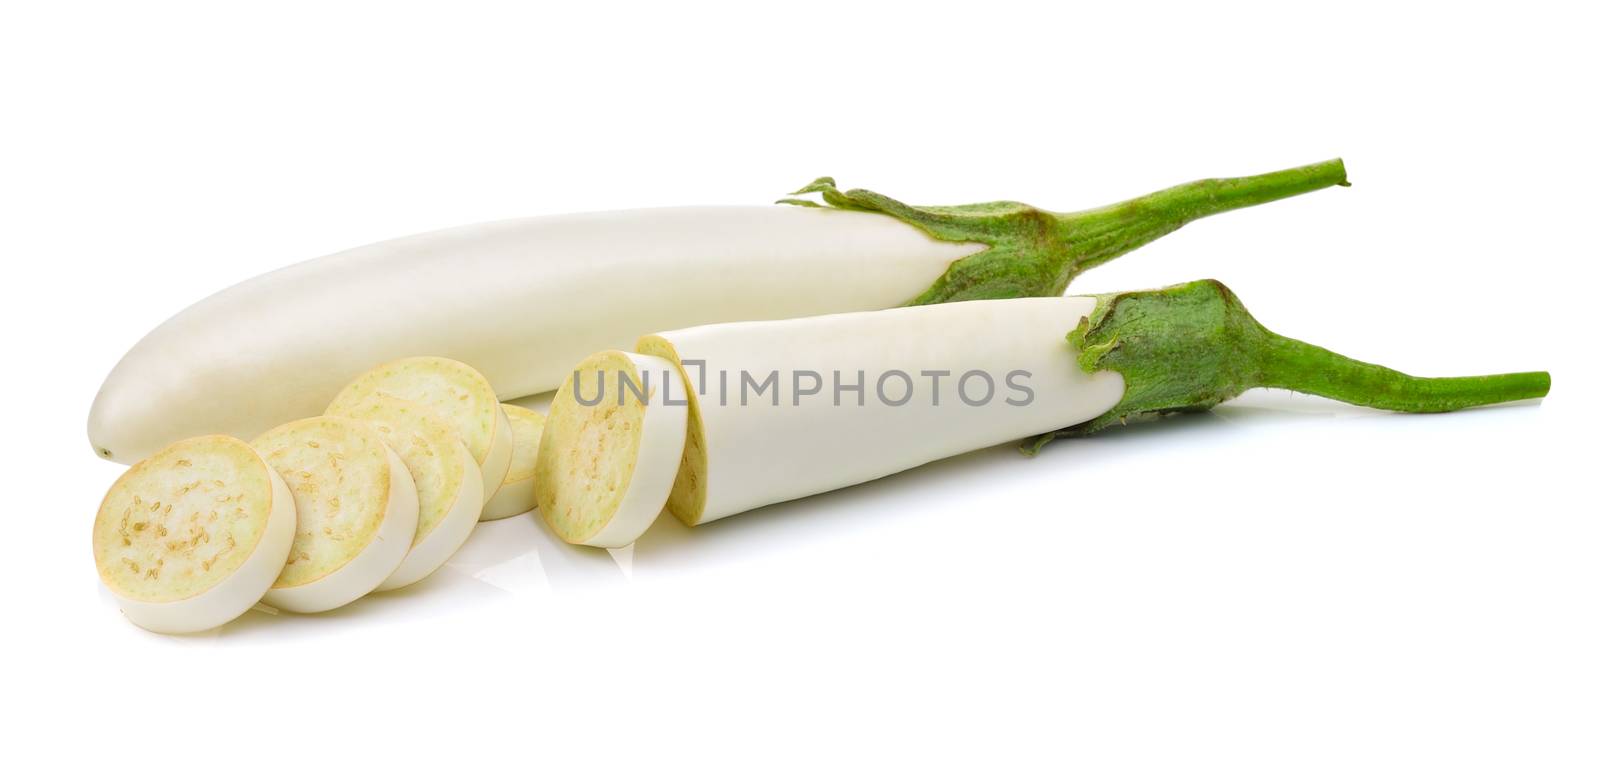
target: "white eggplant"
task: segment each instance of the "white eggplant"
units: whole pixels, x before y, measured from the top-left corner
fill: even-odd
[[[283,478],[294,498],[297,520],[293,544],[281,573],[261,601],[271,606],[295,612],[321,612],[345,605],[375,590],[398,568],[410,550],[418,525],[419,507],[415,485],[401,458],[369,426],[351,419],[320,416],[287,423],[258,437],[251,444]]]
[[[1057,435],[1086,435],[1129,418],[1204,410],[1254,387],[1284,388],[1365,406],[1405,412],[1438,412],[1545,396],[1551,377],[1543,372],[1420,379],[1272,333],[1250,316],[1236,296],[1218,282],[1206,280],[1161,289],[1098,296],[980,301],[773,321],[709,325],[642,337],[637,351],[674,361],[690,390],[687,439],[667,508],[689,525],[866,481],[981,447],[1034,437],[1033,450]],[[544,449],[565,450],[569,436],[547,430]]]
[[[718,324],[662,333],[640,340],[639,351],[677,361],[691,390],[689,439],[667,508],[687,524],[699,524],[758,507],[868,481],[932,461],[1087,421],[1111,409],[1124,395],[1123,381],[1116,372],[1085,373],[1066,350],[1065,335],[1094,309],[1094,298],[1072,297],[969,302],[776,321]]]
[[[370,396],[330,408],[328,415],[354,419],[367,424],[401,458],[417,490],[418,523],[411,547],[399,566],[377,587],[379,591],[401,588],[423,579],[438,569],[464,544],[477,524],[484,505],[482,473],[456,426],[427,406],[378,392]]]
[[[536,460],[534,484],[539,512],[549,528],[565,541],[605,548],[627,546],[651,525],[668,500],[684,450],[688,413],[684,398],[685,384],[673,362],[653,356],[606,350],[586,358],[552,400]]]
[[[180,438],[209,432],[248,437],[286,421],[319,413],[348,379],[389,359],[424,355],[455,358],[481,371],[503,399],[552,390],[571,367],[595,349],[628,346],[641,333],[717,321],[757,320],[974,299],[1059,294],[1073,276],[1204,216],[1344,183],[1343,164],[1336,160],[1260,176],[1195,182],[1099,209],[1062,215],[1012,202],[950,207],[911,207],[866,191],[839,192],[826,178],[808,187],[839,210],[784,207],[654,209],[513,220],[462,227],[391,240],[290,266],[235,285],[184,310],[142,338],[112,370],[95,399],[87,424],[91,443],[101,457],[131,463]]]
[[[94,553],[100,576],[130,621],[148,630],[169,633],[188,633],[216,628],[245,612],[267,592],[285,564],[294,536],[297,521],[293,497],[282,479],[249,444],[227,436],[203,436],[177,443],[129,469],[115,482],[105,497],[92,528]]]
[[[505,404],[503,410],[511,425],[513,436],[513,444],[510,467],[502,484],[482,509],[481,520],[488,521],[506,518],[524,513],[536,507],[537,499],[535,488],[535,464],[545,419],[543,414],[520,406]]]
[[[510,423],[489,382],[476,370],[456,360],[439,357],[410,357],[386,362],[364,372],[346,385],[327,406],[327,415],[341,415],[373,397],[389,396],[417,403],[449,422],[478,465],[481,488],[478,508],[499,490],[510,465],[514,439]]]
[[[410,356],[443,356],[461,361],[485,374],[500,397],[509,399],[552,389],[578,361],[594,350],[625,345],[652,328],[734,319],[768,318],[892,306],[914,297],[959,258],[982,248],[978,245],[941,243],[885,215],[773,206],[768,208],[708,208],[645,210],[518,220],[465,227],[399,239],[292,266],[237,285],[188,308],[141,340],[112,371],[95,402],[88,427],[97,452],[114,460],[136,460],[178,437],[214,431],[247,437],[287,420],[319,413],[347,381],[379,362]]]

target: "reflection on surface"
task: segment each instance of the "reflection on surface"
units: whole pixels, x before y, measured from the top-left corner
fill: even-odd
[[[317,614],[298,614],[269,609],[252,609],[236,620],[214,631],[172,638],[179,641],[206,641],[227,635],[258,634],[289,637],[322,635],[331,628],[363,629],[416,619],[436,619],[442,614],[492,605],[501,606],[509,599],[523,601],[540,599],[556,592],[608,586],[627,582],[623,567],[607,551],[565,544],[548,531],[533,513],[479,524],[460,551],[432,575],[409,587],[369,595],[341,608]]]
[[[528,585],[540,589],[570,589],[617,583],[626,579],[615,560],[605,550],[566,544],[554,536],[534,512],[506,519],[481,523],[468,542],[447,565],[474,578],[498,586],[510,593],[521,594]]]
[[[1171,417],[1106,430],[1089,438],[1056,440],[1033,459],[1021,456],[1014,445],[1003,445],[944,460],[861,485],[770,506],[691,529],[665,513],[634,545],[611,551],[563,543],[532,513],[478,525],[464,547],[434,575],[408,588],[368,596],[348,606],[318,615],[273,614],[255,609],[220,630],[174,640],[203,641],[226,634],[321,635],[330,625],[357,630],[478,608],[504,608],[508,600],[538,611],[561,594],[603,589],[619,595],[618,585],[670,582],[678,577],[704,585],[708,576],[737,579],[766,568],[772,578],[827,576],[845,560],[854,562],[854,578],[867,574],[880,583],[915,570],[926,578],[931,567],[946,576],[958,576],[967,543],[948,551],[948,534],[964,535],[974,547],[1003,548],[1032,540],[1040,513],[1092,516],[1138,497],[1141,488],[1127,484],[1129,476],[1187,477],[1187,482],[1246,481],[1248,465],[1233,476],[1222,462],[1196,463],[1197,455],[1247,457],[1267,444],[1299,454],[1353,454],[1378,439],[1404,438],[1409,429],[1476,431],[1484,418],[1516,417],[1515,404],[1439,416],[1396,415],[1280,391],[1255,391],[1209,412]],[[938,550],[926,549],[924,540],[945,539]]]

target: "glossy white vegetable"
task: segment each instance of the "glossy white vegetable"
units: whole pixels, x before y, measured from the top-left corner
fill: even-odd
[[[501,486],[482,510],[481,519],[485,521],[511,517],[531,510],[538,504],[535,489],[535,467],[540,439],[544,426],[544,414],[519,406],[506,404],[502,405],[511,425],[513,436],[511,465]]]
[[[561,387],[550,405],[537,457],[535,484],[540,514],[550,528],[565,541],[601,547],[620,547],[632,543],[657,517],[667,501],[684,448],[688,412],[683,381],[674,363],[657,357],[608,350],[588,357]]]
[[[552,390],[576,362],[595,349],[630,346],[638,334],[671,327],[994,298],[1059,295],[1075,276],[1204,217],[1347,183],[1343,162],[1336,159],[1249,177],[1195,181],[1090,210],[1060,214],[1013,201],[917,208],[866,190],[840,190],[831,178],[819,178],[794,194],[820,194],[830,210],[806,200],[785,200],[814,207],[672,208],[524,219],[463,227],[392,240],[288,267],[236,285],[181,312],[151,332],[126,354],[104,382],[89,415],[90,442],[101,456],[129,463],[178,438],[214,431],[242,436],[320,411],[348,377],[388,359],[417,355],[453,357],[481,370],[501,396],[508,399]]]
[[[456,360],[437,357],[411,357],[386,362],[362,373],[342,389],[328,406],[329,411],[343,411],[376,394],[384,394],[422,404],[452,424],[480,467],[481,494],[486,500],[498,490],[509,468],[513,443],[511,427],[491,385],[478,371]]]
[[[96,516],[93,533],[95,559],[101,578],[130,621],[148,630],[169,633],[197,632],[221,626],[246,611],[264,595],[282,570],[295,533],[295,509],[289,489],[258,453],[242,441],[226,436],[203,436],[176,443],[127,470],[110,488]]]
[[[940,242],[889,216],[872,213],[772,206],[653,209],[512,220],[456,228],[387,241],[290,266],[235,285],[180,312],[141,339],[109,373],[88,418],[90,441],[101,456],[124,463],[135,461],[177,439],[208,432],[249,437],[287,421],[321,413],[348,380],[379,363],[416,354],[455,358],[481,371],[504,400],[553,389],[584,356],[600,348],[628,348],[641,333],[714,321],[773,318],[896,306],[920,294],[957,259],[983,246]]]
[[[251,445],[279,472],[293,496],[298,520],[294,541],[283,570],[261,601],[271,606],[294,612],[320,612],[340,607],[374,590],[396,570],[410,549],[418,525],[417,491],[403,462],[369,426],[351,419],[320,416],[287,423],[258,437]]]
[[[977,301],[775,321],[717,324],[663,333],[641,339],[638,350],[685,363],[684,376],[694,390],[687,445],[668,507],[687,524],[698,524],[770,504],[860,483],[953,455],[1062,428],[1094,418],[1116,406],[1124,391],[1121,376],[1113,372],[1083,373],[1065,336],[1096,306],[1093,297]],[[751,394],[774,371],[777,389]]]
[[[419,509],[417,528],[411,548],[397,569],[378,587],[379,591],[401,588],[421,580],[442,566],[467,540],[478,521],[483,504],[483,484],[479,467],[453,425],[425,406],[379,392],[359,401],[345,402],[329,410],[328,415],[353,418],[369,425],[402,460],[416,487]]]

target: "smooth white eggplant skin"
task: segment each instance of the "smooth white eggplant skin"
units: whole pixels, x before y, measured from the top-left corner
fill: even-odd
[[[698,524],[771,504],[861,483],[936,460],[1084,422],[1110,410],[1123,397],[1124,381],[1116,372],[1084,373],[1065,336],[1096,307],[1093,297],[1068,297],[976,301],[774,321],[717,324],[663,333],[640,340],[639,350],[686,362],[682,372],[694,392],[688,445],[669,506],[685,523]],[[778,403],[744,383],[744,371],[759,385],[770,371],[778,371]],[[796,370],[819,373],[821,392],[795,399],[796,391],[818,383],[805,375],[802,386],[794,385]],[[993,397],[985,404],[969,405],[958,390],[965,375],[968,400],[983,401],[987,388],[975,370],[993,380]],[[835,405],[834,372],[845,387],[864,381],[863,392],[841,389]],[[904,372],[912,383],[907,400],[904,380],[890,372]],[[1030,400],[1010,382],[1032,391]]]
[[[503,408],[511,424],[514,437],[511,464],[503,483],[490,500],[484,504],[480,520],[489,521],[516,516],[534,509],[537,505],[535,482],[535,464],[545,417],[538,412],[506,403]]]
[[[296,530],[296,511],[292,495],[281,477],[249,445],[228,436],[200,437],[176,444],[126,472],[108,492],[95,525],[96,560],[102,577],[127,619],[146,630],[173,634],[192,633],[221,627],[250,609],[267,592],[285,563]],[[142,511],[131,535],[121,532],[114,523],[128,523],[127,503],[136,498]],[[135,570],[124,574],[130,555],[156,560],[157,572]],[[241,520],[253,536],[239,541],[235,533]],[[249,547],[242,560],[233,560],[235,545]],[[249,516],[257,507],[264,511],[258,523],[250,523]],[[132,592],[125,579],[131,574],[140,592]],[[118,568],[118,573],[108,575],[108,567]],[[155,465],[165,458],[173,465]]]
[[[317,417],[291,422],[260,436],[252,444],[281,475],[295,497],[297,520],[296,540],[286,565],[261,602],[286,611],[312,613],[339,608],[375,590],[396,571],[411,549],[418,523],[419,505],[415,485],[401,458],[364,424],[344,418]],[[297,562],[310,562],[301,569]]]
[[[467,226],[396,239],[300,263],[239,283],[180,312],[139,340],[105,379],[91,410],[87,431],[97,455],[129,464],[182,437],[218,432],[247,438],[283,422],[320,413],[348,379],[377,364],[401,357],[428,355],[454,358],[482,371],[503,400],[554,389],[577,362],[598,348],[629,348],[640,333],[712,322],[792,317],[897,306],[919,295],[957,259],[982,250],[982,245],[941,242],[884,214],[786,206],[665,208],[520,219]]]
[[[572,393],[573,380],[564,383],[551,403],[537,457],[535,483],[540,514],[549,528],[566,542],[605,548],[627,547],[645,532],[666,506],[684,450],[688,417],[685,383],[675,363],[655,356],[608,350],[592,355],[578,366],[576,375],[590,396],[595,396],[598,376],[606,375],[605,394],[592,403],[582,403]],[[618,373],[627,375],[647,395],[621,394]]]

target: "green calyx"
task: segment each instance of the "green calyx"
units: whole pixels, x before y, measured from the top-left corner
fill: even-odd
[[[1422,378],[1351,359],[1323,348],[1275,334],[1254,319],[1232,291],[1216,280],[1203,280],[1160,289],[1095,296],[1098,305],[1066,338],[1084,372],[1112,370],[1122,374],[1126,391],[1117,406],[1097,418],[1039,438],[1027,450],[1035,451],[1056,436],[1083,436],[1134,417],[1207,410],[1254,387],[1283,388],[1364,406],[1402,412],[1427,413],[1543,397],[1550,388],[1550,375],[1542,371],[1466,377]]]
[[[792,194],[820,193],[824,205],[807,199],[783,199],[779,203],[886,214],[915,227],[937,240],[987,245],[985,250],[955,261],[943,275],[908,305],[919,305],[968,300],[1060,295],[1078,274],[1153,241],[1196,219],[1334,186],[1348,186],[1341,159],[1249,177],[1195,181],[1108,206],[1074,213],[1055,213],[1017,202],[997,202],[952,206],[911,206],[868,190],[839,190],[832,178],[822,177]]]

